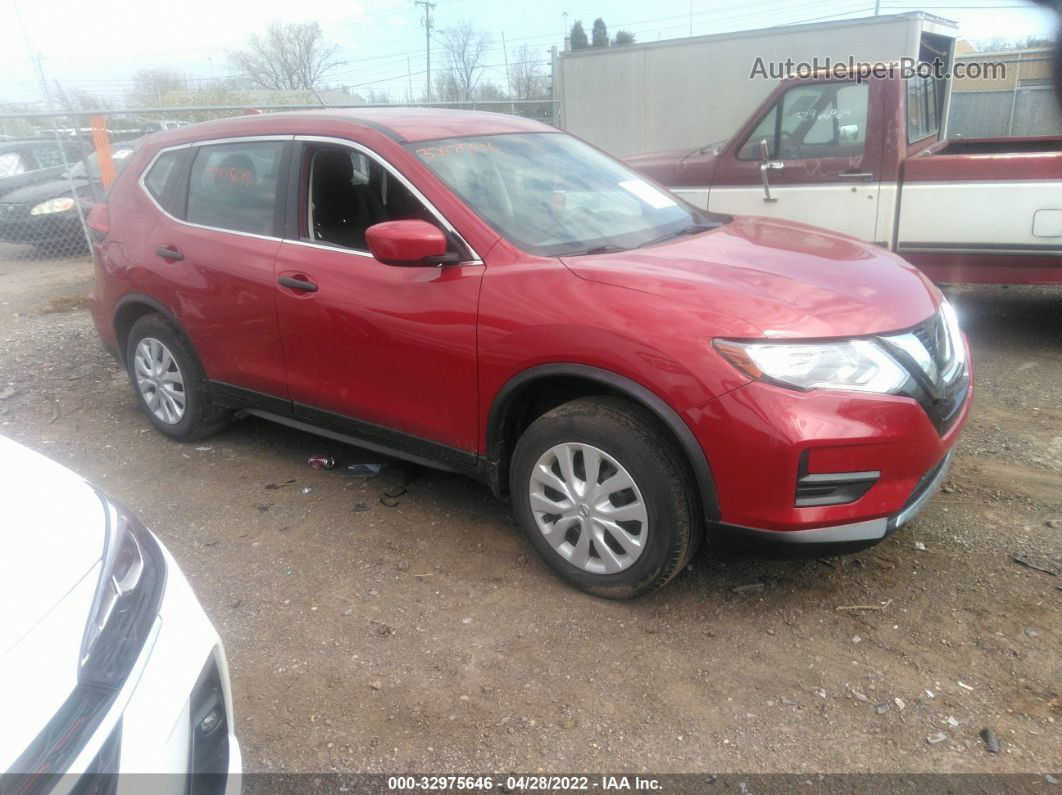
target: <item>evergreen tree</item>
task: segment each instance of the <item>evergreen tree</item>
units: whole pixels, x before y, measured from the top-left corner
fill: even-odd
[[[592,29],[592,41],[591,43],[593,47],[608,47],[610,42],[606,24],[603,19],[599,17],[594,21]]]
[[[583,49],[589,46],[588,38],[580,20],[576,20],[571,29],[570,37],[571,47],[572,51]]]

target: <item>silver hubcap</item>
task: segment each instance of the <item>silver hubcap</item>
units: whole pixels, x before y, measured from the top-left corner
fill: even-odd
[[[588,572],[600,574],[614,574],[629,568],[644,551],[648,536],[647,511],[638,486],[619,462],[604,451],[588,444],[566,443],[552,447],[541,456],[532,471],[530,482],[530,507],[539,530],[557,553],[571,564]]]
[[[178,424],[185,414],[186,398],[183,376],[171,352],[157,339],[146,337],[139,342],[136,348],[134,359],[134,368],[137,385],[141,395],[152,414],[161,421],[168,424]]]

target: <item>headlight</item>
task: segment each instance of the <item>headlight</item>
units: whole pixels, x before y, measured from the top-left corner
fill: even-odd
[[[808,343],[770,342],[742,342],[716,339],[715,347],[733,366],[752,378],[771,381],[802,390],[821,388],[878,393],[897,393],[907,380],[908,373],[877,344],[868,340],[852,340]]]
[[[42,215],[68,211],[74,207],[76,201],[71,197],[60,197],[48,200],[33,207],[30,212],[31,215]]]
[[[107,515],[107,528],[100,578],[83,639],[79,663],[79,681],[116,689],[120,687],[137,659],[156,619],[165,582],[165,563],[159,546],[149,532],[124,508],[101,496]]]

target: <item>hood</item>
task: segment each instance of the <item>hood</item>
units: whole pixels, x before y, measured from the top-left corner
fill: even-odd
[[[59,178],[25,186],[4,194],[0,199],[2,203],[34,205],[50,199],[71,195],[71,185],[76,189],[79,197],[84,198],[91,196],[89,189],[92,183],[85,179],[79,179],[69,180],[65,178]]]
[[[907,329],[930,316],[939,304],[939,291],[922,273],[892,253],[850,237],[797,223],[753,217],[738,217],[712,231],[642,249],[618,253],[562,258],[566,266],[581,278],[641,291],[739,318],[759,328],[764,336],[776,338],[847,337]],[[726,329],[704,330],[708,335],[734,334]]]
[[[0,681],[20,685],[4,689],[4,709],[20,718],[0,721],[0,772],[5,771],[76,686],[79,651],[96,589],[105,538],[106,515],[100,497],[85,481],[61,466],[0,435],[0,526],[4,546],[0,561]]]
[[[712,172],[722,144],[714,144],[705,147],[678,149],[638,155],[623,158],[623,162],[628,166],[662,184],[671,187],[707,183],[706,175]],[[692,174],[691,169],[698,173]]]
[[[0,201],[4,201],[4,195],[24,186],[53,180],[63,171],[63,166],[46,168],[0,178]]]

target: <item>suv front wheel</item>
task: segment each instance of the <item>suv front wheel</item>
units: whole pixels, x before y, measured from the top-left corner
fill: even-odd
[[[630,598],[663,586],[687,565],[699,541],[696,501],[690,476],[679,451],[659,422],[648,411],[628,401],[611,397],[588,397],[565,403],[535,420],[519,438],[510,467],[510,490],[516,519],[539,555],[564,579],[585,591],[608,598]]]

